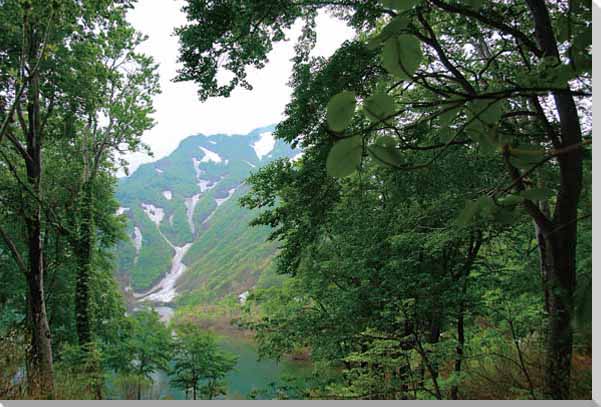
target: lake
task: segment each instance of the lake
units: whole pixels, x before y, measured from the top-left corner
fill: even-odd
[[[246,399],[253,391],[268,390],[272,383],[282,383],[286,377],[293,377],[298,378],[311,376],[312,364],[308,361],[283,360],[278,363],[274,360],[257,360],[258,356],[255,344],[250,339],[231,336],[222,336],[219,341],[220,346],[225,350],[238,355],[238,362],[234,370],[227,375],[226,379],[228,392],[226,399]],[[152,393],[154,397],[175,399],[180,400],[185,399],[185,393],[181,390],[174,388],[170,385],[168,375],[164,372],[158,372],[154,378],[155,383]]]
[[[239,335],[234,332],[222,333],[216,332],[219,337],[218,343],[223,350],[233,353],[238,357],[238,362],[234,369],[226,376],[227,390],[226,399],[247,399],[252,392],[270,390],[271,385],[275,383],[282,384],[287,377],[302,378],[310,376],[313,368],[310,361],[284,359],[279,362],[272,360],[263,360],[259,361],[256,346],[252,339]],[[182,400],[186,398],[185,392],[170,385],[169,377],[166,372],[161,371],[153,374],[153,384],[152,389],[146,389],[143,393],[143,399],[171,399]],[[174,316],[175,310],[172,306],[155,304],[151,307],[159,313],[161,319],[166,325]],[[133,308],[134,312],[138,309],[139,305]],[[111,393],[116,394],[114,387]]]

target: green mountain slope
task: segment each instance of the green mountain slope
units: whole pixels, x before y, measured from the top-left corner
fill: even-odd
[[[269,229],[250,227],[249,223],[257,214],[239,206],[238,199],[248,190],[244,182],[251,172],[275,159],[283,157],[293,158],[299,152],[272,137],[273,126],[256,129],[247,135],[198,135],[185,138],[172,154],[155,162],[142,165],[131,175],[120,180],[117,193],[121,205],[120,212],[129,219],[127,232],[130,238],[119,245],[117,255],[119,277],[128,291],[133,291],[138,298],[144,294],[159,293],[149,297],[157,302],[172,302],[176,299],[168,293],[168,284],[173,285],[178,294],[178,303],[210,302],[230,293],[240,293],[254,286],[263,272],[267,270],[276,251],[275,245],[266,241]]]

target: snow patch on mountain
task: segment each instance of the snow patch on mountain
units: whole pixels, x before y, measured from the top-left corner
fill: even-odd
[[[272,132],[264,132],[259,135],[259,140],[258,140],[250,146],[254,149],[257,156],[260,160],[274,149],[276,142]]]
[[[145,213],[156,226],[159,227],[161,222],[163,219],[165,214],[163,209],[159,207],[157,207],[153,206],[155,205],[142,203],[141,205],[144,210]]]
[[[163,196],[168,200],[171,200],[172,198],[172,192],[168,190],[166,190],[162,192]]]
[[[202,171],[200,168],[200,163],[202,162],[195,157],[192,157],[193,167],[195,171],[196,177],[198,179],[202,173]]]
[[[129,208],[119,207],[116,212],[117,217],[118,216],[123,214],[129,211],[131,209]]]
[[[201,146],[199,148],[202,150],[205,155],[204,156],[200,161],[201,162],[211,162],[220,163],[222,162],[222,158],[216,153]]]
[[[202,179],[198,180],[198,185],[200,189],[200,192],[203,193],[214,188],[217,184],[212,181],[208,180],[207,180]]]
[[[182,274],[188,269],[182,260],[186,253],[193,244],[189,243],[181,247],[174,247],[175,251],[175,254],[172,260],[170,271],[158,284],[146,293],[136,296],[138,298],[142,298],[142,301],[151,301],[163,303],[171,302],[177,295],[175,287],[177,281]]]
[[[134,246],[136,250],[136,258],[134,259],[134,263],[137,263],[137,259],[139,255],[142,245],[142,235],[141,230],[136,225],[134,228],[134,239],[133,237],[134,242]]]
[[[185,204],[187,211],[187,218],[190,229],[193,235],[195,232],[195,228],[193,220],[194,211],[197,204],[200,198],[200,194],[197,194],[189,198],[185,198],[184,204]]]
[[[236,190],[235,188],[231,188],[233,189],[228,190],[228,196],[224,198],[216,198],[215,200],[217,204],[218,207],[222,205],[224,203],[231,198]]]
[[[162,174],[163,172],[164,171],[158,168],[155,168],[155,170],[158,174]]]
[[[246,301],[249,295],[250,295],[249,291],[246,291],[238,295],[239,303],[243,305]]]

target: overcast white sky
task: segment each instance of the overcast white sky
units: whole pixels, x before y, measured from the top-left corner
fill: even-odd
[[[245,134],[255,128],[278,122],[283,116],[284,108],[290,98],[291,90],[287,85],[292,66],[290,60],[294,55],[293,47],[300,30],[299,23],[289,33],[290,41],[276,44],[269,56],[269,63],[261,70],[254,70],[249,73],[249,81],[255,88],[251,91],[238,89],[228,98],[214,98],[202,103],[198,101],[196,84],[192,83],[176,83],[172,82],[177,70],[178,40],[173,34],[174,28],[185,23],[185,15],[181,10],[184,0],[140,0],[127,17],[137,30],[150,37],[139,50],[153,56],[160,65],[161,87],[162,93],[155,98],[154,104],[156,112],[154,116],[157,125],[143,136],[143,141],[150,145],[155,155],[154,159],[140,153],[128,156],[131,171],[141,163],[155,160],[171,153],[177,146],[181,140],[192,134],[236,133]],[[353,36],[353,31],[342,22],[324,14],[318,17],[318,40],[314,55],[330,56],[343,41]]]

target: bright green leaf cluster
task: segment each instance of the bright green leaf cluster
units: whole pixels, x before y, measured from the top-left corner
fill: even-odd
[[[363,149],[361,136],[354,136],[337,141],[332,147],[329,153],[326,163],[326,168],[329,175],[340,178],[348,176],[358,169],[361,162]]]
[[[327,121],[330,128],[337,132],[342,132],[350,123],[354,114],[356,105],[356,96],[354,92],[344,91],[332,97],[327,106]]]
[[[382,93],[378,93],[366,99],[363,105],[363,108],[368,119],[373,122],[386,122],[389,118],[394,112],[394,101],[393,97],[387,94]]]
[[[409,80],[417,70],[422,61],[423,56],[421,44],[418,38],[413,35],[404,34],[394,38],[389,38],[385,43],[382,52],[382,59],[384,68],[392,75],[398,79],[405,80]]]

